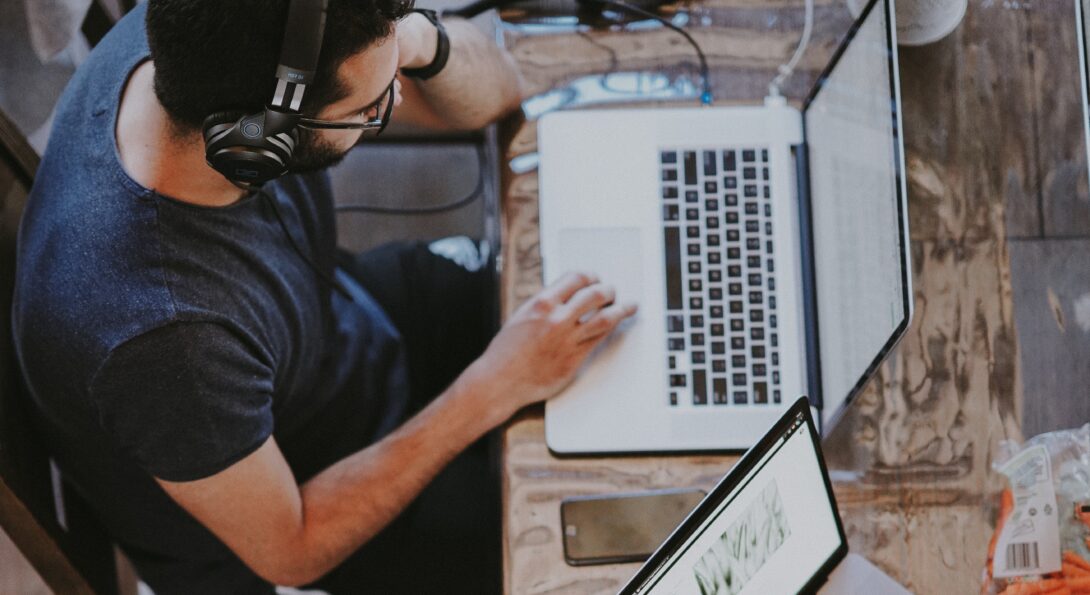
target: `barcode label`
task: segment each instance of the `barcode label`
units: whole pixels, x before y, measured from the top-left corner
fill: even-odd
[[[1020,570],[1037,569],[1040,567],[1038,555],[1038,542],[1030,542],[1028,543],[1012,543],[1007,545],[1006,552],[1006,570]]]

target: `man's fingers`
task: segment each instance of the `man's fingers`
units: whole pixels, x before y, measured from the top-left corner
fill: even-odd
[[[624,320],[634,315],[638,309],[637,305],[633,303],[626,303],[622,304],[614,304],[601,310],[579,325],[579,343],[583,345],[592,344],[602,339],[611,333]]]
[[[581,320],[586,316],[614,302],[616,295],[615,290],[611,287],[601,283],[594,283],[578,290],[568,301],[562,310],[562,314],[565,318],[574,322]]]
[[[565,274],[556,281],[547,287],[539,293],[539,298],[558,304],[565,303],[579,290],[598,281],[597,276],[587,272],[570,272]]]

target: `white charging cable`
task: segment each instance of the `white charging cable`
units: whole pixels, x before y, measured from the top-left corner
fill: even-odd
[[[780,91],[783,84],[792,74],[800,59],[808,45],[811,37],[813,26],[814,0],[804,0],[805,10],[805,19],[803,32],[797,48],[789,61],[779,66],[777,70],[779,74],[769,83],[769,97],[781,97]]]

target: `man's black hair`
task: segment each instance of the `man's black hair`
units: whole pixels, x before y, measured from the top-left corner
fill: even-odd
[[[280,55],[289,0],[149,0],[146,21],[151,57],[155,66],[154,87],[157,97],[177,126],[184,130],[199,129],[207,115],[223,110],[259,111],[271,100],[275,85],[275,71]],[[325,33],[315,82],[307,88],[302,111],[312,115],[347,95],[348,90],[336,75],[338,67],[348,58],[391,34],[397,21],[412,9],[413,0],[329,0]]]

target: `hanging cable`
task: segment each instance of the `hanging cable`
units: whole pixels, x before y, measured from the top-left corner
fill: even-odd
[[[780,97],[783,83],[792,75],[801,57],[808,45],[811,37],[813,26],[814,0],[804,0],[805,11],[803,32],[798,45],[794,53],[787,63],[781,64],[778,68],[778,75],[769,83],[769,95],[773,97]]]
[[[698,56],[702,90],[700,101],[702,105],[711,105],[714,100],[710,85],[709,69],[706,57],[702,49],[690,34],[667,19],[642,8],[620,0],[578,0],[581,4],[590,5],[603,5],[611,7],[658,21],[666,27],[682,35],[692,46]]]
[[[466,196],[444,204],[425,207],[391,207],[372,205],[351,204],[337,205],[335,208],[337,212],[357,212],[394,215],[426,215],[442,213],[458,209],[471,203],[483,195],[487,173],[487,159],[483,142],[475,145],[478,167],[477,181],[473,190]]]
[[[352,295],[342,284],[325,272],[320,269],[317,265],[301,248],[297,243],[286,224],[276,203],[276,199],[262,189],[258,188],[255,191],[270,207],[280,227],[292,248],[316,275],[332,289],[339,292],[350,301],[354,301]]]

